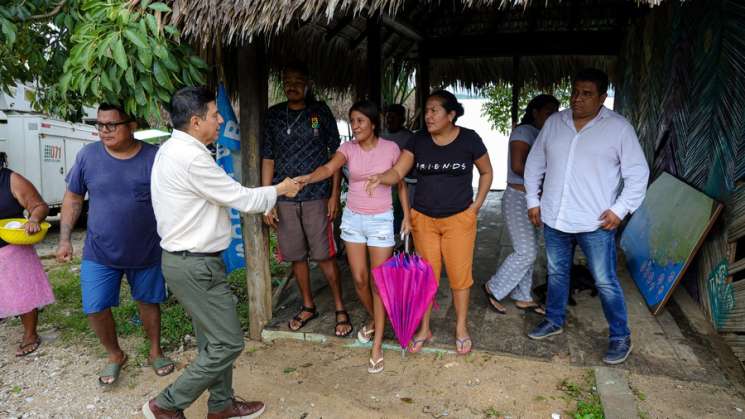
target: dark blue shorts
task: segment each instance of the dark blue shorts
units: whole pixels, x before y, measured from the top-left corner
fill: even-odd
[[[160,264],[155,265],[151,267],[139,269],[118,269],[87,260],[83,260],[81,264],[81,282],[83,310],[85,314],[94,314],[119,305],[121,281],[124,274],[127,278],[133,299],[139,302],[157,304],[164,302],[167,297],[165,283]]]

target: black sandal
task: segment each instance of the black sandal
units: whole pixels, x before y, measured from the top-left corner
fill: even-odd
[[[336,337],[346,337],[351,334],[353,330],[353,326],[350,320],[350,317],[346,310],[339,310],[335,312],[336,319],[335,332]],[[338,326],[350,325],[350,330],[343,334],[338,334]],[[338,321],[338,317],[342,313],[347,319],[343,321]]]
[[[315,307],[311,307],[301,306],[301,310],[294,316],[292,320],[299,322],[300,324],[297,328],[293,328],[291,322],[288,322],[288,328],[292,331],[297,331],[304,327],[307,323],[314,319],[318,317],[318,313]],[[300,314],[304,312],[311,313],[312,315],[304,319],[300,317]]]

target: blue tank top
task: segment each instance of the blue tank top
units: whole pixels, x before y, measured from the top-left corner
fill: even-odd
[[[12,171],[6,168],[0,168],[0,219],[13,218],[23,218],[23,213],[24,209],[20,203],[16,200],[11,191],[11,177]],[[8,243],[0,239],[0,248],[8,244]]]

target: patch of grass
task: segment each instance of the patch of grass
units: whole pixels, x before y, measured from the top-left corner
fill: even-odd
[[[292,265],[288,262],[278,262],[276,255],[278,254],[277,250],[278,246],[277,235],[276,230],[270,229],[269,241],[270,243],[270,270],[272,278],[280,278],[285,276],[289,270]]]
[[[601,402],[598,394],[594,375],[592,371],[588,371],[583,378],[582,382],[577,383],[564,379],[558,384],[558,389],[564,393],[564,399],[568,402],[574,402],[576,405],[575,410],[565,412],[575,419],[604,419],[604,414]]]
[[[188,334],[194,335],[191,319],[183,308],[172,295],[165,303],[161,305],[161,344],[168,350],[178,347],[183,341],[184,336]]]
[[[59,330],[62,338],[67,341],[84,342],[96,342],[97,340],[89,325],[87,317],[82,310],[82,299],[80,285],[80,259],[75,258],[72,262],[56,266],[49,270],[48,274],[56,299],[56,303],[44,308],[40,315],[40,324],[52,326]],[[149,343],[145,336],[138,310],[137,303],[131,299],[128,285],[123,280],[120,292],[120,306],[112,309],[117,328],[117,336],[122,337],[132,336],[141,338],[142,342],[136,350],[141,361],[147,358],[149,351]],[[165,303],[161,304],[161,345],[166,352],[179,347],[185,335],[194,335],[191,319],[172,294]],[[232,291],[237,297],[237,311],[244,331],[248,330],[249,321],[248,300],[246,286],[245,269],[238,269],[228,275],[227,280]],[[270,257],[270,268],[273,278],[284,277],[290,268],[290,263],[279,263],[275,257]],[[274,256],[277,245],[276,232],[272,231],[270,235],[270,254]]]
[[[506,415],[502,412],[493,407],[486,408],[483,412],[485,418],[500,418],[505,416]]]
[[[91,340],[95,341],[96,337],[90,328],[87,317],[82,310],[82,300],[79,273],[75,268],[78,266],[72,263],[55,268],[48,273],[57,302],[49,306],[41,313],[40,324],[51,324],[59,330],[63,338],[69,341]],[[139,358],[146,359],[149,353],[149,342],[146,338],[139,314],[137,304],[131,297],[128,285],[123,281],[120,291],[120,305],[112,310],[117,329],[117,336],[122,337],[134,336],[143,339],[136,349]],[[170,296],[166,302],[161,305],[161,344],[166,351],[176,349],[181,343],[186,334],[194,334],[191,320],[183,308],[174,297]],[[243,305],[247,305],[245,296],[242,300]],[[243,315],[247,317],[247,307]]]
[[[582,389],[579,384],[572,382],[567,379],[563,379],[559,384],[559,389],[566,395],[565,399],[572,400],[580,398],[582,394]]]
[[[48,272],[49,279],[57,301],[44,309],[40,315],[40,324],[53,326],[60,331],[61,336],[65,341],[86,342],[96,342],[96,337],[89,325],[87,317],[83,312],[78,262],[58,266]],[[142,342],[137,348],[138,359],[146,359],[149,352],[149,343],[145,337],[138,311],[137,304],[131,298],[128,285],[123,282],[120,292],[120,305],[111,309],[117,328],[117,336],[122,337],[136,336],[142,338]],[[166,350],[173,349],[180,340],[180,336],[174,343],[174,337],[166,325],[170,323],[175,323],[169,315],[165,313],[162,317],[162,325],[163,345]],[[165,311],[172,310],[171,306],[178,304],[172,298],[160,307]],[[191,329],[191,322],[187,320],[185,324]]]
[[[638,400],[643,401],[645,401],[647,397],[646,396],[642,391],[632,386],[631,389],[632,393],[636,396]]]
[[[81,336],[88,337],[94,336],[89,327],[87,318],[82,310],[82,302],[80,286],[79,273],[73,270],[73,266],[77,269],[79,265],[72,263],[54,268],[47,273],[55,295],[56,302],[44,308],[40,315],[39,325],[52,325],[59,330],[63,339],[73,339]]]
[[[648,398],[647,397],[643,392],[634,386],[630,384],[630,388],[632,392],[639,401],[644,401]],[[637,407],[637,413],[640,419],[648,419],[650,418],[649,414],[641,410],[641,408]]]

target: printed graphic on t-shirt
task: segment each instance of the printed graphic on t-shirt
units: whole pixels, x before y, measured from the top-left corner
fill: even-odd
[[[480,137],[472,130],[461,127],[457,138],[446,146],[436,145],[428,133],[418,133],[407,142],[406,149],[414,155],[415,165],[417,172],[417,185],[413,202],[413,208],[431,217],[446,217],[460,212],[471,206],[473,194],[472,182],[474,162],[486,153],[486,149]]]
[[[427,175],[437,174],[454,175],[460,175],[465,172],[468,172],[473,169],[470,167],[472,163],[452,161],[454,162],[418,162],[416,165],[416,169],[421,173]]]
[[[312,113],[311,114],[311,127],[313,131],[313,136],[317,138],[320,134],[320,119],[318,113],[314,112]]]

